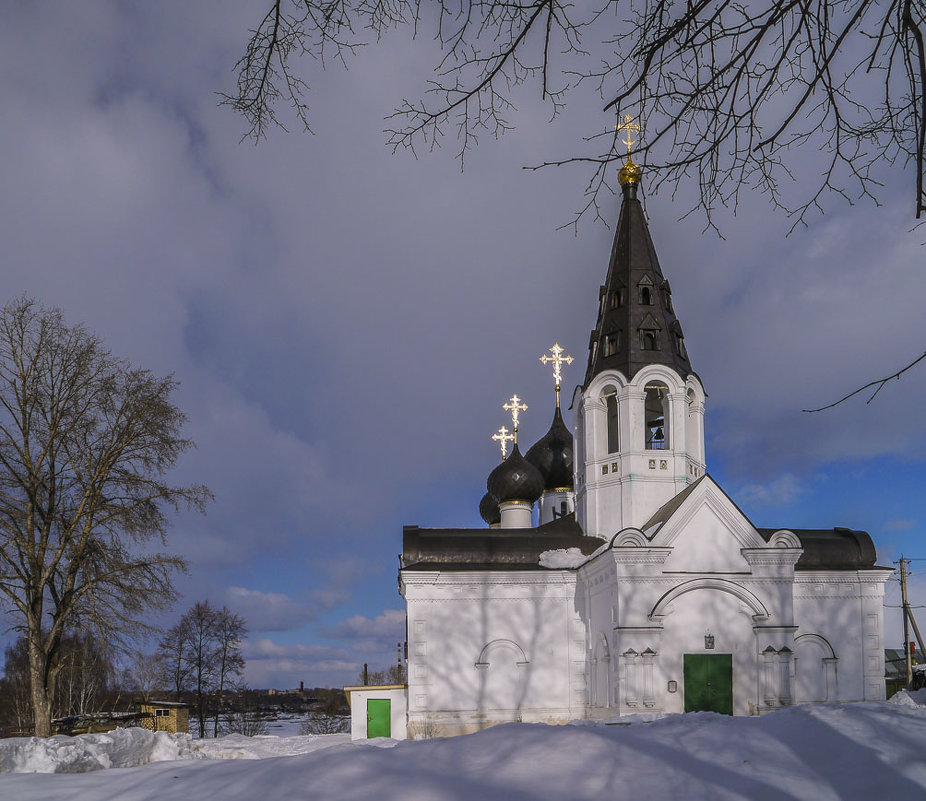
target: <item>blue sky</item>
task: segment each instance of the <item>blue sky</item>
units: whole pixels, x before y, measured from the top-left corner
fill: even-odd
[[[250,620],[247,677],[253,686],[338,685],[355,679],[363,663],[386,665],[405,633],[395,581],[402,525],[481,526],[477,506],[498,455],[489,437],[506,419],[499,406],[515,391],[531,405],[522,422],[522,443],[546,432],[554,409],[550,379],[537,359],[556,340],[578,358],[563,380],[569,389],[579,381],[612,231],[591,219],[562,231],[580,205],[588,175],[578,167],[528,173],[521,167],[574,152],[582,135],[610,124],[597,100],[578,94],[555,124],[530,91],[519,97],[515,132],[479,143],[461,173],[453,142],[434,152],[391,154],[384,144],[383,119],[401,98],[419,93],[432,66],[427,42],[410,48],[403,32],[340,67],[310,74],[314,135],[276,131],[260,146],[240,142],[245,124],[217,102],[216,92],[233,88],[233,71],[260,3],[192,4],[177,1],[133,6],[117,3],[8,3],[1,8],[0,235],[4,244],[0,298],[30,294],[99,334],[120,357],[181,380],[178,399],[198,448],[178,465],[177,480],[209,484],[217,498],[206,516],[181,515],[170,532],[170,547],[190,559],[190,574],[177,579],[184,600],[160,622],[168,624],[197,599],[228,605]],[[922,494],[926,418],[917,412],[926,388],[926,366],[887,387],[870,406],[860,398],[822,415],[801,413],[905,364],[926,349],[924,231],[912,231],[912,175],[885,167],[882,204],[835,202],[788,238],[790,223],[755,195],[718,217],[724,238],[706,232],[697,216],[681,220],[693,187],[645,198],[651,229],[695,366],[708,392],[708,468],[758,526],[847,526],[871,531],[885,565],[902,554],[925,557]],[[899,644],[899,613],[887,609],[889,644]],[[795,155],[797,172],[814,173],[815,152]],[[926,581],[914,576],[914,602],[926,604]],[[618,200],[603,206],[604,218],[616,221]]]

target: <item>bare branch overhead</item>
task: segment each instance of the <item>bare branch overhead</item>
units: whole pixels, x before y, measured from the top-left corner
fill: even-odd
[[[553,116],[562,113],[570,90],[590,81],[601,95],[604,109],[642,118],[648,134],[637,158],[646,162],[650,188],[694,178],[700,188],[699,205],[708,217],[719,205],[736,206],[741,192],[761,191],[799,225],[831,197],[876,199],[887,164],[912,165],[911,210],[918,219],[925,213],[924,158],[926,147],[926,49],[923,35],[926,7],[911,0],[763,0],[745,5],[734,0],[646,0],[632,5],[609,0],[577,5],[556,0],[465,0],[460,4],[425,5],[413,0],[274,0],[251,34],[244,56],[237,62],[237,91],[222,99],[246,118],[249,137],[259,141],[279,121],[278,108],[284,102],[307,131],[310,125],[305,55],[323,66],[332,58],[343,61],[360,46],[374,43],[392,29],[407,26],[436,40],[442,49],[422,99],[399,101],[387,124],[388,144],[395,148],[433,147],[455,136],[461,161],[481,135],[499,136],[515,126],[514,94],[526,84],[548,102]],[[585,211],[596,210],[598,193],[607,187],[607,165],[622,156],[609,126],[590,132],[584,147],[600,146],[597,151],[571,153],[537,166],[584,164],[592,168]],[[812,174],[795,175],[788,156],[801,145],[823,154]]]

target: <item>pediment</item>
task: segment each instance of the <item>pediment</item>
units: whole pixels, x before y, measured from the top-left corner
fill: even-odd
[[[644,330],[661,330],[662,326],[651,313],[647,313],[638,328]]]
[[[742,553],[743,549],[767,548],[768,545],[748,519],[709,476],[704,476],[658,527],[652,526],[650,547],[664,547],[673,549],[665,563],[664,571],[709,572],[752,572]]]

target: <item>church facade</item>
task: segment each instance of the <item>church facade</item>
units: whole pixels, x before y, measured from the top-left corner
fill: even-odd
[[[792,704],[880,699],[884,697],[882,622],[883,585],[891,571],[877,566],[874,546],[868,533],[846,529],[757,529],[706,471],[704,440],[704,388],[690,364],[681,327],[636,193],[641,171],[629,159],[620,176],[623,200],[605,283],[600,290],[584,381],[572,398],[574,429],[566,427],[559,401],[561,349],[552,349],[557,402],[550,431],[522,456],[517,445],[489,477],[480,509],[488,529],[404,529],[399,585],[407,610],[409,737],[461,734],[506,721],[564,722],[645,713],[707,710],[736,715],[758,714]]]

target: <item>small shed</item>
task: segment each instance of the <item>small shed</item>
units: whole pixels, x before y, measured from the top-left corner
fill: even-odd
[[[168,701],[147,701],[139,703],[139,710],[142,716],[141,721],[141,727],[155,731],[165,731],[171,733],[189,733],[189,705],[185,703]]]
[[[350,686],[344,688],[351,711],[351,740],[386,737],[398,740],[407,739],[407,685],[385,685],[381,686]]]

